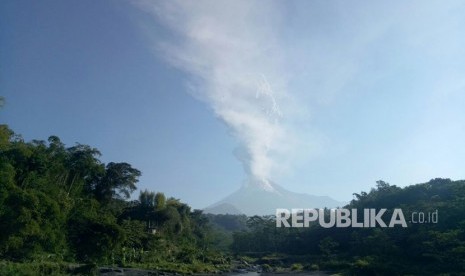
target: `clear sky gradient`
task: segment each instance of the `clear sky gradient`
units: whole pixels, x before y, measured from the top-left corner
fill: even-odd
[[[335,199],[349,201],[353,192],[367,191],[380,179],[401,186],[423,182],[436,177],[465,179],[465,27],[465,4],[461,1],[383,1],[246,1],[199,1],[194,7],[188,2],[164,1],[0,1],[0,95],[6,97],[6,105],[0,112],[0,120],[26,139],[45,139],[56,134],[70,147],[76,142],[94,146],[103,153],[102,161],[126,161],[143,172],[138,186],[179,198],[197,208],[203,208],[239,188],[248,176],[234,153],[238,147],[246,147],[263,138],[263,121],[249,98],[257,82],[264,75],[282,112],[272,131],[269,156],[257,156],[269,164],[266,174],[271,180],[292,191],[331,196]],[[230,113],[238,109],[259,127],[249,132],[240,127],[245,125]]]

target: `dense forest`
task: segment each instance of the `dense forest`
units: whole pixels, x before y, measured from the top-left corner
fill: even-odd
[[[387,209],[401,208],[407,220],[407,227],[376,228],[323,228],[317,222],[307,228],[277,228],[274,216],[248,218],[249,230],[233,233],[234,241],[231,248],[236,254],[247,255],[254,258],[263,265],[270,268],[287,267],[341,271],[348,275],[465,275],[465,181],[452,181],[448,179],[435,179],[425,183],[401,188],[381,181],[368,193],[354,194],[354,198],[346,208],[355,209],[362,213],[364,208]],[[425,215],[424,221],[410,219],[412,215],[419,212],[430,214],[437,212],[438,218],[436,223],[428,222]],[[384,216],[390,217],[389,210]]]
[[[135,189],[141,172],[126,163],[102,163],[99,159],[100,151],[87,145],[78,144],[67,148],[56,135],[49,137],[48,142],[37,140],[26,142],[3,124],[0,129],[0,258],[5,261],[0,266],[5,271],[18,262],[37,263],[44,269],[43,274],[47,274],[47,266],[58,263],[115,264],[123,266],[134,263],[145,264],[144,267],[170,271],[189,272],[216,271],[228,264],[222,253],[210,249],[210,239],[214,239],[209,227],[207,217],[198,210],[193,210],[186,204],[175,198],[166,198],[164,194],[147,191],[140,192],[139,200],[129,200],[131,194]]]
[[[137,201],[130,198],[142,173],[127,163],[104,163],[99,160],[100,152],[91,146],[79,144],[67,147],[54,135],[46,141],[38,140],[26,141],[5,125],[0,125],[0,275],[93,274],[99,266],[137,267],[167,273],[215,273],[252,268],[272,272],[315,270],[331,271],[343,275],[464,275],[465,263],[465,181],[452,181],[448,179],[435,179],[425,183],[401,188],[381,181],[369,192],[353,194],[354,198],[346,208],[356,209],[363,213],[363,208],[388,209],[401,208],[409,222],[408,227],[380,228],[323,228],[316,222],[305,228],[277,228],[274,216],[254,217],[204,214],[199,210],[194,210],[178,199],[167,197],[159,191],[140,191]],[[410,215],[415,212],[435,212],[439,213],[437,223],[410,223]]]

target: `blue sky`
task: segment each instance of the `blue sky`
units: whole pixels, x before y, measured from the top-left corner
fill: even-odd
[[[265,178],[293,191],[332,196],[339,200],[351,200],[351,193],[367,190],[379,179],[401,186],[427,181],[438,176],[464,180],[465,137],[465,5],[458,1],[414,1],[407,3],[360,1],[229,1],[200,1],[193,5],[188,1],[1,1],[0,6],[0,93],[8,101],[0,114],[0,120],[28,139],[43,139],[56,134],[69,146],[77,142],[92,145],[102,152],[104,161],[126,161],[143,171],[139,186],[180,198],[198,208],[202,208],[233,192],[249,177]]]

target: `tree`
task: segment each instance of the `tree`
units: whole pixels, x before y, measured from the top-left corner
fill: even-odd
[[[87,145],[78,144],[75,146],[67,149],[68,155],[66,165],[69,171],[68,182],[69,180],[69,191],[74,189],[80,192],[81,190],[87,196],[95,196],[95,191],[99,182],[105,173],[105,168],[98,158],[101,156],[100,151]]]
[[[160,210],[164,208],[166,204],[166,198],[164,194],[160,192],[158,192],[155,196],[156,210]]]
[[[329,236],[320,241],[320,242],[318,246],[322,254],[326,257],[330,257],[335,253],[335,249],[337,248],[339,244],[330,237]]]
[[[7,125],[2,124],[1,126],[0,124],[0,152],[2,152],[8,149],[8,148],[11,144],[11,139],[13,138],[14,134],[14,132],[10,129],[9,129]]]
[[[156,200],[155,193],[153,192],[151,192],[146,189],[146,190],[140,192],[139,199],[139,201],[142,207],[149,208],[151,208],[155,206]]]
[[[125,239],[123,229],[112,220],[111,216],[89,216],[86,214],[80,214],[70,220],[68,224],[68,230],[69,240],[76,257],[78,260],[87,262],[92,261],[104,261],[108,263],[109,258],[122,243]]]
[[[104,175],[97,183],[95,189],[95,195],[98,201],[107,202],[113,198],[124,199],[128,199],[130,195],[136,188],[136,184],[141,173],[140,171],[134,168],[128,163],[117,163],[111,162],[107,164]]]

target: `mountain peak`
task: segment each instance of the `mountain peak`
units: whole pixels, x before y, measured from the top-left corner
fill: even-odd
[[[266,182],[254,181],[247,181],[240,189],[223,199],[205,209],[205,213],[222,213],[225,203],[229,210],[233,208],[249,216],[256,215],[270,215],[275,214],[277,208],[285,208],[289,209],[296,208],[331,208],[344,206],[346,203],[337,201],[327,196],[319,196],[292,192],[270,181]]]
[[[249,188],[256,188],[261,189],[268,192],[276,192],[276,190],[272,182],[266,179],[256,179],[252,178],[245,181],[244,187]]]

